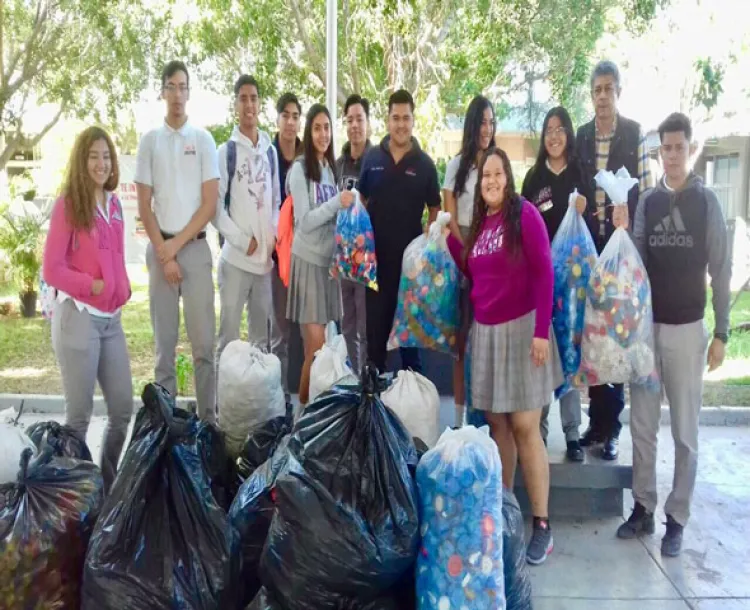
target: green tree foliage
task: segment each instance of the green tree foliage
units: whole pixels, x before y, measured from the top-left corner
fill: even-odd
[[[0,0],[0,134],[4,138],[0,150],[0,170],[20,146],[35,146],[63,115],[102,122],[103,115],[111,117],[146,87],[150,66],[160,63],[162,53],[172,46],[171,38],[166,37],[169,16],[167,4],[155,11],[146,0]],[[45,124],[28,127],[29,110],[41,104],[50,104],[53,109]]]
[[[550,81],[554,95],[563,103],[574,102],[578,88],[586,81],[597,39],[605,32],[613,11],[622,17],[623,26],[634,29],[643,28],[664,0],[445,0],[339,0],[339,63],[337,99],[341,105],[349,93],[358,92],[371,98],[376,116],[382,116],[389,93],[402,86],[415,93],[418,103],[432,100],[442,119],[445,112],[462,112],[471,97],[483,91],[498,100],[509,92],[521,90],[542,79]],[[287,89],[312,99],[324,99],[325,76],[325,0],[263,0],[237,2],[232,0],[200,0],[198,18],[186,25],[185,36],[195,50],[195,61],[209,61],[212,86],[225,92],[240,71],[254,72],[263,83],[265,96],[275,96]]]

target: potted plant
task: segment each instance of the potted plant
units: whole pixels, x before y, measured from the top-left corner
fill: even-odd
[[[0,210],[0,247],[8,261],[11,271],[11,275],[19,292],[22,313],[23,317],[30,318],[35,316],[37,297],[36,284],[40,273],[41,265],[41,238],[46,220],[46,215],[42,212],[32,203],[24,202],[20,207],[20,213],[12,211],[8,205]]]

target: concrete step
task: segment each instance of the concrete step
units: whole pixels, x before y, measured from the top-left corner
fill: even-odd
[[[607,517],[622,516],[624,505],[624,490],[632,488],[632,447],[629,427],[625,426],[622,431],[620,441],[620,454],[618,460],[614,462],[605,461],[599,457],[600,447],[585,448],[585,461],[581,463],[573,463],[566,460],[566,445],[560,424],[559,411],[555,404],[550,414],[550,434],[548,450],[550,469],[550,486],[549,509],[550,517],[600,518]],[[525,514],[531,514],[530,506],[524,483],[522,469],[520,464],[515,477],[514,490]],[[582,433],[588,424],[587,417],[584,412],[581,429]]]

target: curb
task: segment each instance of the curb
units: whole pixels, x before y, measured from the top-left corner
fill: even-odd
[[[61,395],[11,394],[0,394],[0,411],[13,407],[17,409],[24,400],[24,413],[53,414],[64,414],[64,399]],[[742,406],[731,407],[725,406],[717,407],[703,407],[700,413],[699,425],[719,427],[723,426],[736,427],[750,426],[750,407]],[[106,415],[106,407],[103,397],[95,395],[93,415]],[[177,397],[177,404],[182,408],[188,409],[195,401],[195,397]],[[661,425],[667,425],[671,423],[669,407],[662,404],[661,413]],[[626,425],[630,419],[630,406],[627,405],[620,419]],[[134,411],[141,407],[141,398],[138,396],[134,396]],[[584,405],[584,411],[588,413],[588,407]]]
[[[699,419],[699,425],[709,427],[741,427],[750,426],[750,407],[742,406],[723,406],[715,407],[711,406],[701,408]],[[662,405],[661,410],[661,425],[667,425],[671,424],[670,410],[668,406]],[[622,414],[620,419],[625,425],[629,425],[630,417],[630,407],[628,404]],[[589,409],[585,406],[587,413]]]
[[[58,395],[16,394],[0,394],[0,411],[11,408],[18,409],[23,400],[24,406],[24,414],[64,414],[65,410],[64,396]],[[106,404],[102,396],[94,396],[94,404],[93,415],[107,415]],[[196,401],[191,397],[177,397],[177,405],[184,409],[190,410],[189,406]],[[140,396],[133,396],[134,412],[143,404]]]

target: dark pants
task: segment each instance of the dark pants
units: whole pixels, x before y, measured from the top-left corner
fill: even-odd
[[[590,401],[589,410],[590,426],[592,430],[603,436],[610,436],[619,437],[622,426],[619,420],[620,415],[624,409],[625,404],[624,395],[624,384],[605,384],[607,385],[589,387],[589,397]]]
[[[375,365],[381,373],[386,371],[387,343],[392,327],[397,305],[400,276],[400,264],[398,269],[378,268],[378,279],[379,291],[376,292],[368,288],[366,296],[366,326],[368,358],[371,364]],[[399,348],[402,364],[402,369],[410,369],[421,374],[422,368],[419,348]]]

